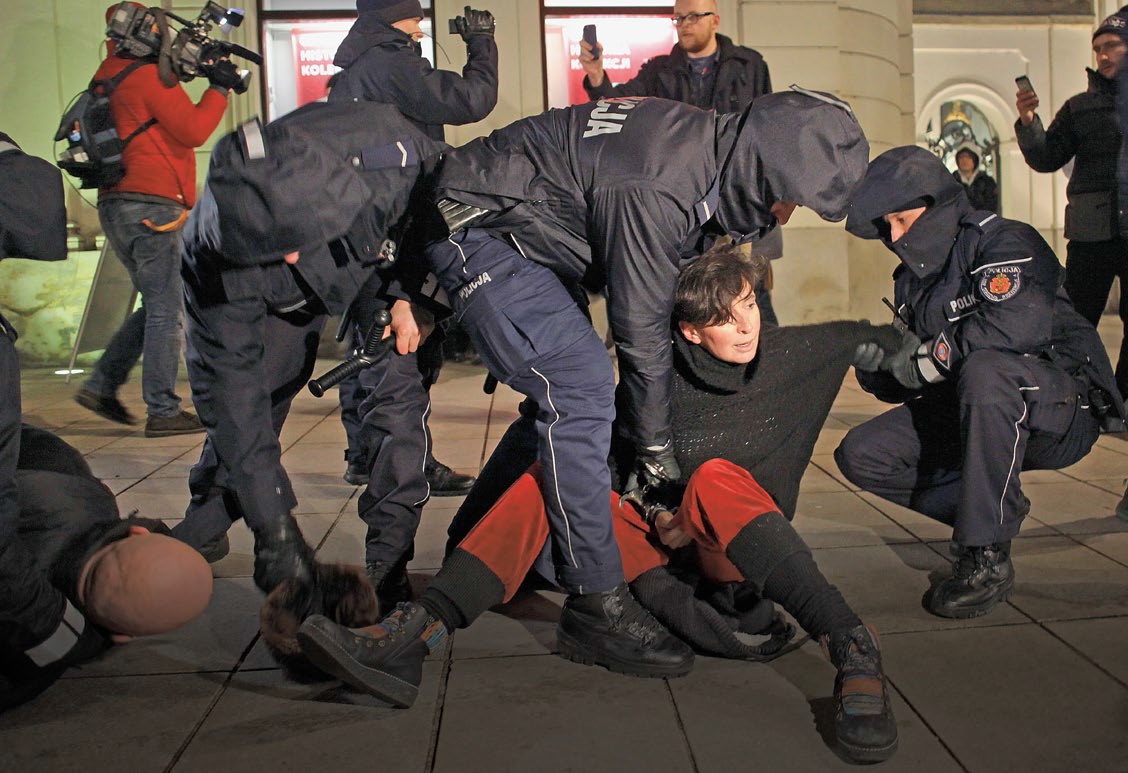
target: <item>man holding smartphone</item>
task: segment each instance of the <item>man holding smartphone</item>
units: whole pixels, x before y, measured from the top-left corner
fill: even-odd
[[[1119,233],[1116,173],[1121,137],[1116,111],[1116,77],[1128,48],[1122,35],[1128,30],[1128,5],[1101,22],[1091,40],[1097,69],[1088,69],[1089,89],[1068,99],[1046,129],[1035,111],[1040,101],[1026,79],[1017,79],[1016,107],[1019,115],[1015,125],[1016,137],[1026,162],[1037,172],[1054,172],[1073,159],[1075,165],[1067,187],[1068,201],[1065,216],[1065,235],[1068,240],[1065,287],[1077,311],[1096,327],[1107,303],[1113,279],[1119,276],[1121,291],[1119,314],[1125,329],[1115,373],[1117,386],[1122,397],[1128,396],[1128,278],[1128,241]]]

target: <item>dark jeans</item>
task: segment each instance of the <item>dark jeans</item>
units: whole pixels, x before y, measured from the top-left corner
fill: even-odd
[[[130,315],[112,338],[83,388],[102,396],[114,396],[142,355],[142,393],[150,416],[166,417],[179,415],[181,401],[174,391],[183,338],[182,321],[183,292],[180,271],[181,234],[177,231],[158,233],[142,222],[146,219],[157,226],[175,221],[184,209],[178,205],[115,199],[101,201],[98,207],[99,218],[106,236],[141,296],[142,306]]]
[[[1116,381],[1122,397],[1128,398],[1128,242],[1118,237],[1111,240],[1100,242],[1079,242],[1075,240],[1068,242],[1067,250],[1065,288],[1078,312],[1094,325],[1098,324],[1106,306],[1113,280],[1119,278],[1120,296],[1118,310],[1122,325],[1122,336],[1118,360],[1115,369]]]

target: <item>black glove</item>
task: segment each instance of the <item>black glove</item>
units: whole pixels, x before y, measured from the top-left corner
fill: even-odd
[[[210,85],[222,91],[231,90],[241,94],[247,90],[249,83],[229,59],[220,59],[206,67],[205,73]]]
[[[922,341],[910,331],[906,331],[904,335],[900,348],[895,352],[888,355],[880,365],[880,369],[889,373],[903,386],[910,389],[918,389],[923,386],[924,381],[917,363],[917,353]]]
[[[881,346],[875,342],[863,342],[857,346],[853,356],[852,364],[857,370],[870,372],[878,370],[885,357],[885,353]]]
[[[464,7],[464,15],[452,20],[455,31],[461,36],[464,41],[468,41],[472,37],[478,35],[486,35],[493,37],[496,25],[492,12],[475,10],[468,6]]]
[[[269,593],[284,580],[293,579],[299,584],[314,588],[316,584],[316,570],[313,551],[306,542],[296,521],[292,515],[287,514],[265,527],[255,532],[253,578],[256,585],[265,593]]]
[[[677,461],[672,442],[668,440],[665,445],[659,448],[638,448],[636,460],[638,480],[643,486],[659,487],[680,480],[681,476],[681,471]]]

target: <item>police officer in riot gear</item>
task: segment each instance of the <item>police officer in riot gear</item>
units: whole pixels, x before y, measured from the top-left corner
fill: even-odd
[[[894,306],[905,336],[900,350],[883,361],[880,372],[857,374],[862,386],[882,398],[904,404],[849,431],[834,455],[846,478],[868,491],[952,526],[957,559],[952,574],[931,590],[927,607],[940,617],[965,618],[985,614],[1009,595],[1015,578],[1009,550],[1030,507],[1020,488],[1021,470],[1063,468],[1086,456],[1102,428],[1122,428],[1124,411],[1109,361],[1095,330],[1075,310],[1061,286],[1059,261],[1044,240],[1028,225],[972,209],[963,188],[929,151],[912,146],[891,149],[873,161],[852,202],[846,230],[865,239],[879,239],[902,260],[894,273]]]

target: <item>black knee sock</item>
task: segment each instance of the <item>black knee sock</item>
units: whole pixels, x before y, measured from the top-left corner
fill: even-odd
[[[441,569],[420,597],[418,603],[434,617],[442,621],[449,631],[466,627],[484,612],[504,599],[504,587],[501,581],[479,558],[464,550],[456,549],[444,562]]]
[[[748,580],[752,582],[763,598],[779,603],[807,633],[816,636],[861,625],[861,621],[845,601],[838,589],[827,581],[815,563],[809,548],[782,514],[772,512],[759,516],[742,529],[726,548],[726,555]]]

